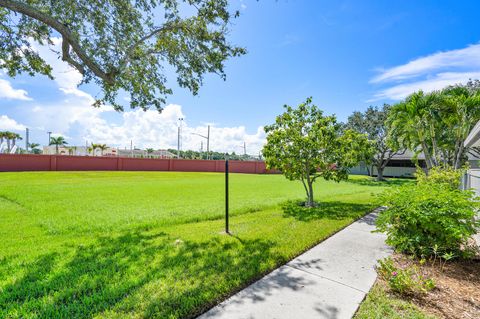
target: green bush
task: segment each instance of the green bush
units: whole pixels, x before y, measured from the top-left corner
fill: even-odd
[[[379,266],[377,270],[380,276],[387,281],[391,290],[401,294],[408,294],[425,293],[435,288],[435,282],[430,278],[425,278],[419,274],[418,267],[412,266],[402,269],[395,266],[391,258],[387,258],[379,261]]]
[[[465,174],[467,168],[459,169],[455,169],[451,167],[434,167],[429,170],[428,175],[418,166],[415,175],[417,179],[417,184],[444,184],[451,187],[453,189],[458,189],[460,188],[462,176]]]
[[[466,257],[469,252],[466,248],[468,239],[475,234],[480,223],[474,219],[476,211],[480,206],[475,200],[473,192],[459,190],[446,183],[420,182],[416,185],[407,185],[385,191],[380,197],[380,202],[388,208],[380,214],[377,220],[377,231],[387,233],[387,243],[402,252],[410,253],[421,256],[440,255],[447,253]]]

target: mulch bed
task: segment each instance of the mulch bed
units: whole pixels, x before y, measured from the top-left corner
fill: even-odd
[[[425,312],[440,318],[469,319],[480,319],[480,260],[453,260],[445,263],[437,259],[436,261],[430,260],[421,266],[418,260],[402,254],[394,254],[392,258],[397,267],[404,268],[409,266],[416,265],[423,276],[432,278],[436,282],[436,287],[428,293],[404,297],[410,300]]]

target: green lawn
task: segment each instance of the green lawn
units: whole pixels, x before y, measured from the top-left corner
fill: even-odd
[[[303,199],[303,186],[278,175],[253,175],[231,174],[231,228],[234,236],[222,235],[224,207],[224,175],[212,173],[131,172],[38,172],[34,173],[0,173],[0,318],[182,318],[196,315],[263,274],[271,270],[345,226],[372,208],[372,195],[387,187],[405,182],[398,180],[380,184],[372,182],[363,177],[353,177],[351,181],[340,183],[320,181],[315,184],[317,200],[324,202],[313,214],[307,215],[300,209],[283,211],[280,204],[288,200]]]

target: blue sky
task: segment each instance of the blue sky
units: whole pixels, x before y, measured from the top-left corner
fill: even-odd
[[[33,141],[46,143],[46,130],[65,135],[71,144],[84,144],[85,140],[125,147],[132,138],[136,146],[160,148],[175,147],[177,118],[185,117],[183,148],[199,149],[201,138],[189,133],[205,133],[207,124],[212,124],[212,147],[220,151],[241,151],[241,144],[246,140],[249,153],[257,154],[264,140],[261,127],[274,121],[275,116],[281,112],[283,104],[295,105],[312,95],[314,102],[328,113],[335,113],[342,122],[355,110],[362,110],[369,106],[395,102],[415,90],[422,89],[429,91],[473,78],[480,78],[480,25],[478,21],[479,1],[381,1],[265,0],[233,0],[232,7],[240,9],[241,15],[232,27],[230,42],[247,47],[248,55],[228,61],[226,82],[213,75],[207,76],[198,96],[193,97],[190,93],[171,84],[174,90],[164,113],[130,111],[120,114],[107,110],[93,110],[89,105],[91,98],[99,91],[94,87],[75,87],[79,75],[51,56],[57,75],[55,82],[41,77],[21,77],[12,79],[0,74],[0,130],[9,129],[22,132],[25,127],[31,128]]]

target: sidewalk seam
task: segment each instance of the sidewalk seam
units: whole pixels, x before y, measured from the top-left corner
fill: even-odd
[[[301,271],[319,278],[325,279],[331,281],[349,288],[353,289],[362,293],[369,293],[359,289],[351,286],[336,280],[326,277],[319,275],[309,271],[292,266],[288,264],[284,265],[286,266],[296,270]]]

